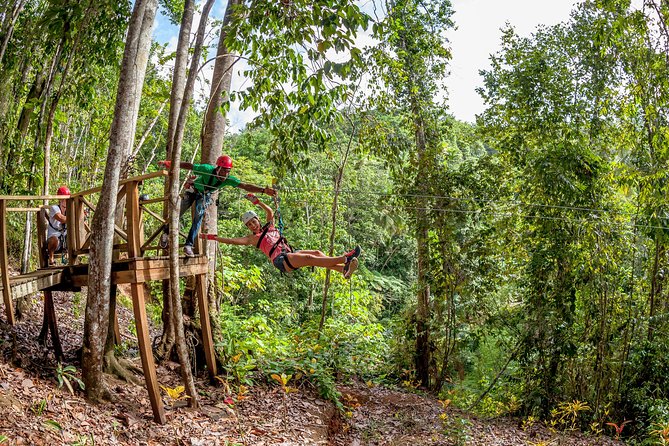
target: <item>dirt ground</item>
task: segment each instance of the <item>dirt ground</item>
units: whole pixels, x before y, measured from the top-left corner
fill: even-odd
[[[173,401],[166,394],[167,424],[159,425],[154,422],[146,388],[107,378],[117,401],[96,405],[86,401],[73,379],[74,395],[65,386],[58,388],[53,353],[36,342],[42,319],[42,305],[38,295],[15,328],[0,323],[0,440],[5,437],[4,445],[187,445],[191,446],[206,445],[326,445],[347,446],[370,445],[609,445],[623,444],[606,437],[588,437],[573,433],[568,435],[553,433],[538,424],[523,431],[518,420],[510,419],[482,420],[443,405],[435,398],[382,387],[372,387],[356,382],[339,385],[346,411],[340,413],[331,402],[320,399],[311,388],[304,387],[287,394],[276,384],[256,385],[241,396],[220,385],[211,385],[206,376],[199,376],[196,384],[200,392],[200,409],[188,409],[183,401]],[[71,293],[54,293],[54,297],[66,362],[77,366],[75,377],[79,373],[76,352],[81,343],[83,328],[82,303]],[[178,364],[167,362],[158,365],[157,374],[161,385],[172,388],[179,385]],[[131,326],[132,312],[120,306],[119,317],[123,339],[134,339],[127,327]]]

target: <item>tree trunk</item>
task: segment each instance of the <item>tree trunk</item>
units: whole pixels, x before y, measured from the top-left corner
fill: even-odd
[[[174,140],[180,111],[183,105],[183,100],[186,81],[187,62],[189,49],[189,42],[194,10],[194,0],[185,0],[180,28],[173,74],[168,123],[166,153],[166,159],[173,160]],[[173,309],[170,294],[170,280],[164,280],[162,283],[163,309],[161,317],[163,324],[163,331],[157,351],[158,357],[167,359],[172,355],[175,339],[175,328],[172,317]],[[170,218],[170,211],[171,207],[166,205],[163,209],[163,217],[167,222]],[[170,197],[170,182],[166,182],[164,188],[165,196]],[[178,172],[178,163],[174,163],[175,168]]]
[[[662,293],[663,284],[662,261],[665,256],[665,247],[661,243],[660,239],[656,235],[655,252],[651,275],[651,288],[649,296],[649,305],[648,328],[647,339],[649,343],[652,343],[654,339],[654,335],[658,325],[657,314],[658,302]]]
[[[109,322],[111,269],[114,227],[114,209],[116,208],[120,169],[123,161],[123,155],[129,153],[133,143],[138,110],[138,105],[146,70],[155,14],[157,9],[157,0],[137,0],[130,20],[121,70],[113,121],[110,133],[110,143],[102,188],[97,207],[91,226],[92,231],[90,253],[89,285],[85,315],[82,366],[82,375],[88,397],[95,401],[101,400],[107,394],[102,380],[103,353]]]
[[[184,91],[183,100],[180,108],[173,138],[172,161],[174,168],[170,177],[170,224],[169,237],[170,277],[179,278],[179,254],[178,250],[179,226],[179,167],[184,130],[200,62],[208,17],[215,0],[206,0],[200,20],[192,60]],[[174,328],[177,352],[180,362],[183,381],[189,396],[189,405],[197,408],[197,392],[194,384],[186,342],[183,321],[183,313],[179,283],[179,280],[171,280],[170,285],[170,298],[172,309],[172,322]]]
[[[226,29],[231,20],[234,7],[241,4],[241,0],[229,0],[223,21],[217,51],[208,106],[206,110],[201,134],[202,146],[202,154],[201,163],[214,163],[217,157],[221,156],[226,123],[225,117],[221,111],[223,104],[229,100],[229,94],[231,86],[232,70],[235,59],[228,51],[225,41],[227,37]],[[216,292],[207,292],[214,345],[222,342],[222,330],[219,320],[216,302]],[[214,274],[216,267],[216,242],[210,241],[204,244],[204,252],[209,258],[208,280],[209,288],[213,287]],[[217,207],[215,201],[207,209],[203,222],[203,226],[208,232],[213,233],[217,232]]]
[[[346,165],[351,149],[353,138],[356,132],[356,127],[349,119],[352,129],[346,149],[338,166],[337,175],[335,179],[335,185],[333,201],[331,212],[331,230],[329,238],[328,256],[333,256],[334,250],[334,242],[336,231],[336,225],[338,206],[338,201],[341,189],[341,186]],[[327,297],[330,284],[331,274],[331,269],[326,269],[325,275],[326,273],[323,289],[323,295],[321,317],[319,324],[319,333],[323,329],[327,307]]]
[[[2,43],[0,46],[0,64],[1,64],[8,45],[8,43],[12,36],[14,28],[15,23],[27,0],[21,0],[15,4],[11,15],[6,16],[6,24],[1,31],[3,34],[3,38]]]
[[[418,193],[416,219],[417,263],[417,297],[416,320],[416,352],[415,363],[417,380],[425,387],[430,388],[429,366],[430,362],[430,333],[429,322],[430,312],[429,308],[430,296],[430,290],[427,278],[429,270],[429,257],[428,236],[429,222],[425,210],[428,206],[427,199],[423,196],[428,193],[425,182],[428,177],[426,154],[426,144],[424,124],[423,119],[415,115],[415,135],[417,147],[418,169],[416,183]]]

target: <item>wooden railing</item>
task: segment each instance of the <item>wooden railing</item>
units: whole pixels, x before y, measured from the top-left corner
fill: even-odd
[[[88,254],[90,248],[91,230],[89,221],[96,208],[92,196],[99,193],[103,188],[97,187],[69,195],[0,195],[0,280],[7,321],[14,326],[15,321],[8,252],[8,214],[12,212],[34,212],[37,216],[37,263],[40,268],[47,268],[47,260],[45,256],[47,226],[48,206],[42,204],[49,201],[66,200],[67,236],[67,265],[72,266],[81,263],[82,255]],[[148,174],[130,178],[120,181],[117,202],[126,197],[126,227],[115,226],[115,231],[121,243],[115,243],[114,248],[127,253],[130,258],[143,256],[145,251],[158,250],[158,246],[151,245],[162,231],[162,227],[165,222],[160,212],[152,211],[144,206],[153,203],[165,203],[167,199],[163,196],[139,202],[139,186],[145,181],[167,176],[168,172],[162,170]],[[145,214],[157,221],[157,227],[145,242],[144,239],[144,218]],[[128,246],[128,228],[133,228],[140,242],[139,246]],[[7,203],[25,202],[25,207],[9,207]]]

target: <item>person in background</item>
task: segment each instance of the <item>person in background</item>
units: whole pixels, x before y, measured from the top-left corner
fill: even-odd
[[[267,223],[262,226],[257,215],[254,211],[248,211],[242,215],[242,220],[251,233],[244,237],[232,238],[219,237],[214,234],[200,234],[201,238],[226,244],[254,246],[262,251],[273,265],[283,273],[289,272],[302,267],[314,266],[327,268],[342,273],[347,280],[358,267],[358,261],[361,251],[359,245],[349,252],[337,257],[331,257],[318,250],[293,250],[278,230],[274,225],[274,214],[272,209],[252,194],[249,194],[245,197],[265,211]]]
[[[262,187],[245,183],[230,174],[233,165],[231,157],[222,154],[217,160],[215,165],[207,164],[196,164],[181,162],[179,168],[190,170],[196,175],[195,179],[187,183],[181,202],[179,215],[180,217],[194,205],[195,212],[189,232],[185,242],[184,250],[185,256],[194,257],[193,246],[201,225],[206,209],[212,201],[212,193],[226,186],[240,188],[248,192],[259,193],[261,192],[271,196],[276,195],[276,191],[269,187]],[[159,244],[162,249],[167,248],[169,226],[165,225]],[[171,161],[159,161],[157,166],[171,169]]]
[[[66,235],[67,231],[66,224],[66,199],[60,199],[59,204],[55,204],[49,207],[47,219],[48,220],[47,239],[48,262],[49,266],[55,265],[54,256],[55,252],[63,251],[66,247]],[[68,186],[60,186],[55,194],[63,196],[71,196]]]

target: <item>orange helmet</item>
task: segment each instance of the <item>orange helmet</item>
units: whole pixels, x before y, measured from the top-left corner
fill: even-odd
[[[57,191],[57,195],[71,195],[71,193],[68,187],[66,186],[60,186]]]
[[[233,166],[231,157],[230,157],[226,155],[219,156],[216,162],[216,166],[231,169]]]

